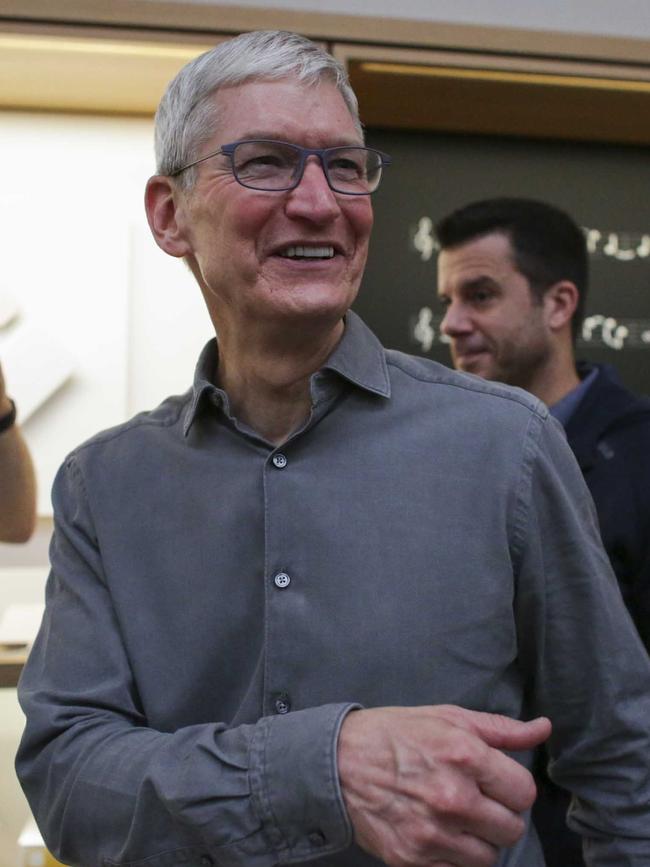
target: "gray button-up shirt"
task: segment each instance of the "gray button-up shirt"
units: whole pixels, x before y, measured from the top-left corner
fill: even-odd
[[[214,341],[202,353],[192,390],[117,428],[101,433],[68,456],[54,486],[55,526],[45,619],[19,687],[28,723],[17,761],[20,776],[47,842],[62,861],[82,865],[273,865],[322,857],[331,866],[377,864],[355,846],[338,785],[335,744],[342,719],[354,706],[449,704],[521,717],[545,713],[553,719],[551,776],[578,796],[572,822],[589,837],[592,865],[650,865],[650,666],[624,608],[598,537],[591,500],[558,425],[539,402],[522,392],[454,372],[435,363],[386,350],[351,312],[342,341],[311,382],[312,412],[306,424],[277,449],[231,415],[226,395],[211,383],[218,355]],[[498,863],[531,867],[543,863],[533,830]]]

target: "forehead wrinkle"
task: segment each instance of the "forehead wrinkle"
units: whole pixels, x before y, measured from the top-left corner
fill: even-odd
[[[216,146],[251,139],[262,139],[285,142],[302,146],[365,146],[362,129],[335,84],[322,79],[311,84],[295,80],[290,76],[282,79],[252,79],[233,86],[220,88],[212,97],[218,123],[213,127],[212,140]]]
[[[277,129],[273,130],[256,128],[245,132],[238,137],[237,141],[254,140],[265,140],[302,146],[299,142],[290,140],[279,136]],[[332,138],[332,144],[328,144],[327,147],[365,146],[356,136],[352,137],[338,135]],[[309,131],[306,131],[305,135],[309,135]]]

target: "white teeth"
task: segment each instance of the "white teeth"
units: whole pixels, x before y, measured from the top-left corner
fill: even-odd
[[[334,248],[331,246],[310,247],[301,245],[299,246],[290,246],[281,252],[281,255],[288,258],[332,258],[334,255]]]

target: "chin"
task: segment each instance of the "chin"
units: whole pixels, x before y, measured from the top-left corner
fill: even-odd
[[[354,302],[357,293],[351,287],[334,289],[330,287],[316,287],[312,286],[297,290],[288,300],[288,306],[296,316],[312,317],[322,317],[338,319],[342,318]]]
[[[501,380],[500,372],[494,363],[493,355],[486,351],[480,351],[459,358],[455,365],[461,371],[475,375],[487,380]]]
[[[475,359],[460,359],[455,365],[458,370],[485,378],[489,378],[489,371],[486,370],[485,366]]]
[[[347,301],[336,303],[329,299],[322,299],[312,298],[310,299],[302,299],[300,303],[288,303],[284,305],[279,305],[269,312],[268,318],[274,320],[278,324],[285,323],[293,328],[331,327],[343,319],[350,305]]]

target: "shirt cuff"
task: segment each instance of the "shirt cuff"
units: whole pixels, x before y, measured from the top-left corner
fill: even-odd
[[[251,746],[249,776],[252,798],[268,839],[269,847],[275,851],[279,864],[308,860],[343,850],[352,843],[353,833],[340,790],[337,761],[337,747],[340,728],[347,713],[360,707],[355,704],[331,704],[261,719]]]

